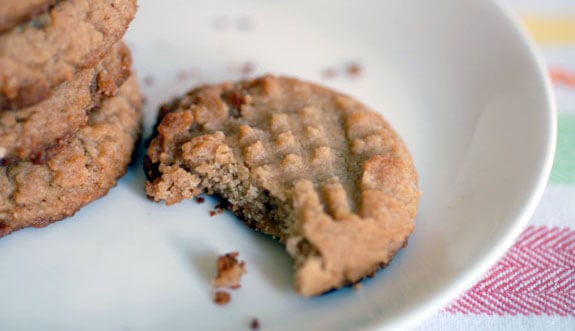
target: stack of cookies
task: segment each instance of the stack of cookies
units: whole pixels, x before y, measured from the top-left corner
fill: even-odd
[[[0,237],[20,228],[31,226],[42,227],[73,214],[84,205],[104,195],[125,172],[139,134],[141,99],[136,81],[131,72],[131,57],[129,49],[121,40],[136,12],[136,0],[0,0]]]

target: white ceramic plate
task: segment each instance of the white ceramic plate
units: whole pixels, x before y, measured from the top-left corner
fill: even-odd
[[[415,234],[389,267],[364,283],[361,290],[344,289],[312,299],[302,298],[293,293],[291,261],[281,245],[250,230],[229,214],[209,217],[214,200],[200,205],[191,201],[169,207],[146,200],[140,166],[135,166],[108,195],[83,209],[74,217],[41,230],[25,229],[0,240],[0,328],[4,330],[175,330],[248,329],[251,319],[257,316],[263,330],[326,330],[400,328],[417,324],[474,282],[503,253],[523,227],[542,193],[551,165],[555,139],[555,115],[546,78],[524,35],[505,13],[490,1],[435,0],[291,1],[232,0],[228,1],[140,1],[139,13],[126,38],[133,49],[136,67],[148,100],[145,112],[148,133],[158,104],[200,82],[240,78],[242,69],[253,74],[269,72],[289,74],[326,84],[354,96],[383,113],[408,143],[419,169],[422,197]],[[210,280],[214,274],[216,255],[237,250],[249,269],[240,289],[232,292],[232,302],[223,308],[212,303]],[[358,63],[363,70],[357,77],[346,74],[348,63]],[[336,77],[325,78],[328,67]]]

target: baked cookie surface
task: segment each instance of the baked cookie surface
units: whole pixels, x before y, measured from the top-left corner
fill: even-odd
[[[85,69],[75,74],[72,80],[60,84],[54,91],[52,96],[37,104],[23,109],[0,112],[0,165],[5,165],[19,161],[31,160],[36,163],[40,163],[49,159],[51,154],[57,152],[58,148],[64,146],[73,134],[88,121],[89,113],[93,108],[99,106],[101,99],[115,95],[122,84],[130,74],[130,67],[132,62],[129,50],[125,44],[121,43],[115,45],[99,64],[92,68]]]
[[[34,17],[42,14],[49,10],[51,6],[60,0],[0,0],[0,33],[4,32],[12,28],[22,22],[33,18]]]
[[[398,250],[405,245],[413,230],[419,197],[416,173],[412,159],[403,142],[383,118],[352,98],[313,84],[286,77],[265,76],[254,80],[199,87],[161,108],[153,138],[150,142],[145,167],[147,178],[146,191],[151,199],[172,204],[202,193],[217,194],[229,202],[228,208],[244,220],[250,227],[273,236],[285,243],[288,251],[295,261],[295,285],[298,292],[305,296],[317,295],[332,289],[361,280],[389,262]]]
[[[136,11],[136,0],[64,0],[58,2],[48,11],[16,26],[0,35],[0,110],[19,109],[39,102],[50,96],[53,88],[62,82],[71,79],[74,73],[82,69],[92,67],[101,60],[103,56],[124,34]]]
[[[105,99],[100,108],[90,113],[88,123],[75,134],[67,146],[63,148],[46,163],[39,165],[28,162],[19,162],[12,165],[0,167],[0,237],[18,229],[31,226],[42,227],[73,214],[83,206],[107,193],[116,183],[117,178],[124,174],[130,161],[134,145],[139,136],[141,99],[136,80],[132,77],[123,84],[117,96]]]

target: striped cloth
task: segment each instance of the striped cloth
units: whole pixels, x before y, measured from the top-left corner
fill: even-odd
[[[527,227],[507,253],[480,281],[420,326],[421,330],[575,330],[575,0],[505,0],[506,4],[516,11],[540,49],[544,59],[547,63],[556,94],[558,110],[558,135],[556,157],[549,183],[541,202]]]

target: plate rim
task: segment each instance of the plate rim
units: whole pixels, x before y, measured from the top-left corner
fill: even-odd
[[[532,62],[540,83],[545,88],[541,90],[541,95],[546,104],[545,111],[548,121],[548,139],[542,164],[537,177],[533,182],[525,204],[517,211],[518,215],[515,221],[510,224],[511,229],[486,253],[469,269],[463,272],[455,278],[452,284],[439,291],[437,295],[424,301],[415,308],[400,315],[389,319],[385,323],[381,318],[372,320],[363,329],[368,330],[380,330],[384,329],[401,330],[415,328],[438,312],[443,307],[455,299],[480,280],[483,275],[510,249],[512,245],[526,227],[541,199],[549,180],[555,156],[557,136],[557,108],[552,85],[548,75],[545,62],[535,43],[521,23],[517,15],[509,5],[497,0],[489,0],[489,5],[503,17],[521,44],[525,47]]]

